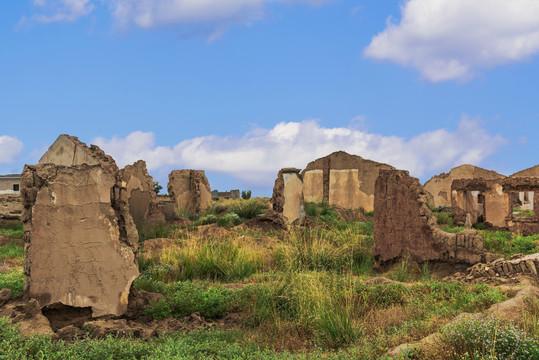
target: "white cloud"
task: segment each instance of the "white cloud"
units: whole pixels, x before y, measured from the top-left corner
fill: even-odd
[[[23,143],[19,140],[17,138],[5,135],[1,135],[0,138],[0,164],[4,164],[13,163],[17,157],[23,149]]]
[[[425,78],[434,82],[456,79],[465,80],[474,76],[479,69],[493,67],[525,59],[539,52],[539,1],[535,0],[408,0],[401,7],[402,19],[397,25],[389,19],[386,29],[374,37],[364,52],[364,56],[376,59],[387,60],[418,69]]]
[[[231,24],[240,24],[247,25],[264,17],[267,5],[275,3],[286,4],[302,3],[315,6],[334,0],[32,0],[35,6],[48,9],[51,15],[39,14],[29,18],[35,22],[46,23],[61,21],[74,21],[80,17],[88,14],[99,4],[109,8],[117,24],[124,29],[134,26],[145,29],[167,26],[203,26],[210,34],[210,38],[219,37]],[[28,21],[23,17],[22,22]]]
[[[40,10],[44,10],[48,13],[47,15],[42,13],[34,15],[29,19],[23,16],[22,23],[28,20],[39,23],[48,23],[66,21],[71,22],[76,20],[80,17],[88,14],[94,9],[94,5],[91,0],[34,0],[33,4],[41,8]]]
[[[279,169],[285,167],[304,168],[308,162],[338,150],[343,150],[369,159],[388,163],[399,168],[410,170],[412,175],[419,177],[440,172],[464,163],[479,165],[483,159],[499,150],[506,142],[502,137],[487,134],[477,120],[464,117],[455,131],[443,129],[423,133],[410,139],[394,136],[385,136],[373,134],[350,127],[332,128],[323,128],[316,120],[308,120],[300,122],[279,123],[271,129],[258,129],[239,138],[214,136],[199,137],[183,141],[172,147],[156,146],[155,135],[149,132],[133,132],[125,138],[115,137],[111,139],[97,138],[92,141],[115,158],[119,166],[123,167],[140,159],[145,160],[150,171],[190,168],[200,169],[230,175],[252,185],[271,187]]]

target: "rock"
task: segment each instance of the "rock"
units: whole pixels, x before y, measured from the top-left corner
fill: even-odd
[[[11,297],[12,293],[10,289],[6,288],[0,290],[0,307],[2,307]]]
[[[58,330],[55,334],[54,338],[58,340],[62,340],[67,342],[71,342],[75,340],[84,338],[89,334],[83,330],[73,325],[69,325],[67,326],[62,328]]]

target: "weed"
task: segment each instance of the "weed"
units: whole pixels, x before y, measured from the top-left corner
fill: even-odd
[[[10,243],[0,247],[0,260],[12,259],[19,265],[23,265],[24,261],[24,252],[22,247],[13,243],[14,242],[10,242]]]
[[[22,270],[12,270],[8,272],[0,273],[0,289],[7,288],[11,290],[13,297],[17,296],[22,292],[24,284],[25,278]]]
[[[23,224],[19,222],[4,222],[0,228],[0,235],[6,236],[13,239],[18,238],[23,238],[24,234],[23,229]]]

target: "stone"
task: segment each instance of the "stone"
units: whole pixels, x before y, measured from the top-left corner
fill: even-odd
[[[93,165],[84,165],[65,167],[52,164],[26,166],[22,174],[21,191],[24,206],[23,219],[25,238],[25,271],[26,279],[24,291],[28,297],[37,299],[42,307],[57,303],[75,307],[92,307],[92,316],[114,315],[119,316],[126,312],[130,287],[139,274],[136,259],[138,235],[135,225],[129,213],[126,191],[121,185],[120,177],[111,166]]]
[[[305,220],[305,216],[303,200],[303,184],[299,169],[291,168],[286,168],[279,171],[273,190],[273,194],[270,202],[272,211],[283,216],[288,225],[299,225],[303,224]]]
[[[3,288],[5,289],[0,290],[0,307],[4,305],[11,297],[12,293],[10,289],[7,288]]]
[[[159,208],[157,196],[154,190],[153,179],[148,173],[144,160],[139,160],[132,165],[128,165],[120,171],[120,176],[127,191],[127,197],[129,204],[129,211],[134,221],[144,223],[148,222],[156,224],[165,222],[165,215]]]
[[[308,164],[301,174],[303,181],[303,194],[305,202],[311,202],[316,203],[325,202],[330,205],[347,209],[362,209],[366,211],[372,211],[374,204],[374,188],[375,182],[381,169],[394,169],[391,165],[380,163],[362,158],[359,156],[349,154],[343,151],[338,151],[327,156],[316,160]]]
[[[174,170],[169,175],[168,192],[174,201],[175,203],[175,212],[182,212],[186,211],[195,214],[201,214],[211,203],[212,198],[210,185],[203,170]]]
[[[451,206],[451,187],[454,180],[459,179],[474,179],[478,178],[487,179],[500,179],[505,178],[505,176],[489,170],[474,166],[465,164],[454,168],[448,173],[443,173],[433,177],[424,184],[424,189],[432,196],[433,202],[429,204],[434,207],[447,206]]]
[[[483,240],[476,230],[466,230],[456,234],[444,232],[438,227],[436,218],[427,205],[427,196],[418,179],[411,177],[407,171],[397,170],[380,170],[380,174],[376,182],[375,190],[374,223],[373,231],[375,244],[374,251],[377,266],[400,259],[405,256],[409,256],[410,260],[420,262],[429,260],[471,264],[479,263],[484,255]]]

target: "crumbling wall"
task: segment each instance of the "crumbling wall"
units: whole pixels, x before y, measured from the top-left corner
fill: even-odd
[[[19,220],[21,216],[23,207],[21,201],[21,196],[18,194],[0,194],[0,219],[15,220]]]
[[[349,209],[355,209],[362,208],[367,211],[373,210],[374,202],[374,188],[375,182],[381,169],[394,169],[392,166],[364,159],[359,156],[349,154],[342,151],[338,151],[309,163],[302,173],[304,188],[303,192],[305,201],[310,202],[326,202],[331,205]]]
[[[454,180],[463,179],[502,179],[506,177],[494,171],[487,170],[479,167],[466,164],[454,168],[448,173],[443,173],[433,177],[424,184],[424,187],[427,192],[432,195],[433,203],[430,204],[435,207],[446,206],[452,206],[451,191],[452,184]]]
[[[132,165],[128,165],[119,172],[125,187],[126,187],[130,213],[134,221],[142,222],[161,223],[165,221],[165,216],[159,209],[157,195],[154,190],[153,183],[153,179],[148,173],[144,160],[139,160]]]
[[[168,192],[175,202],[175,211],[184,210],[197,214],[201,214],[211,203],[211,188],[203,170],[174,170],[169,175]]]
[[[65,134],[61,134],[49,148],[45,154],[40,158],[39,163],[44,164],[49,163],[64,166],[73,166],[85,164],[90,165],[100,165],[112,173],[116,174],[119,170],[113,158],[107,154],[96,145],[92,145],[89,147],[83,142],[76,137]]]
[[[139,273],[136,258],[138,239],[137,231],[129,212],[126,192],[117,173],[110,172],[99,165],[84,165],[68,167],[45,164],[25,167],[22,175],[21,194],[24,208],[22,217],[25,236],[25,270],[26,280],[24,291],[29,297],[37,299],[41,307],[57,304],[83,308],[91,307],[94,317],[106,315],[123,315],[127,309],[130,286]]]
[[[240,191],[241,190],[237,189],[236,190],[232,190],[223,192],[221,192],[217,190],[213,190],[211,193],[213,198],[228,199],[239,199],[241,195],[240,196]]]
[[[405,256],[409,256],[411,260],[418,261],[435,260],[473,264],[479,262],[484,254],[483,247],[483,239],[475,230],[467,230],[456,234],[446,233],[438,227],[436,218],[427,206],[427,195],[417,179],[409,176],[408,171],[396,170],[381,170],[375,185],[374,226],[374,235],[375,245],[374,252],[377,265],[395,261]]]
[[[485,179],[461,179],[453,181],[451,189],[453,224],[463,226],[466,222],[467,215],[470,219],[472,224],[483,223],[496,227],[506,227],[506,218],[510,211],[510,198],[508,194],[503,191],[504,179],[487,180]]]
[[[503,184],[503,190],[510,198],[511,207],[506,219],[506,227],[513,232],[528,235],[539,233],[539,177],[511,177],[506,179]],[[534,214],[531,216],[523,216],[520,214],[513,212],[512,205],[521,192],[533,192],[533,210],[529,210]]]
[[[302,178],[300,174],[301,169],[290,168],[286,168],[279,171],[277,178],[274,185],[272,197],[270,201],[272,211],[281,215],[284,217],[289,225],[298,225],[303,224],[305,217],[303,199],[303,185]]]

